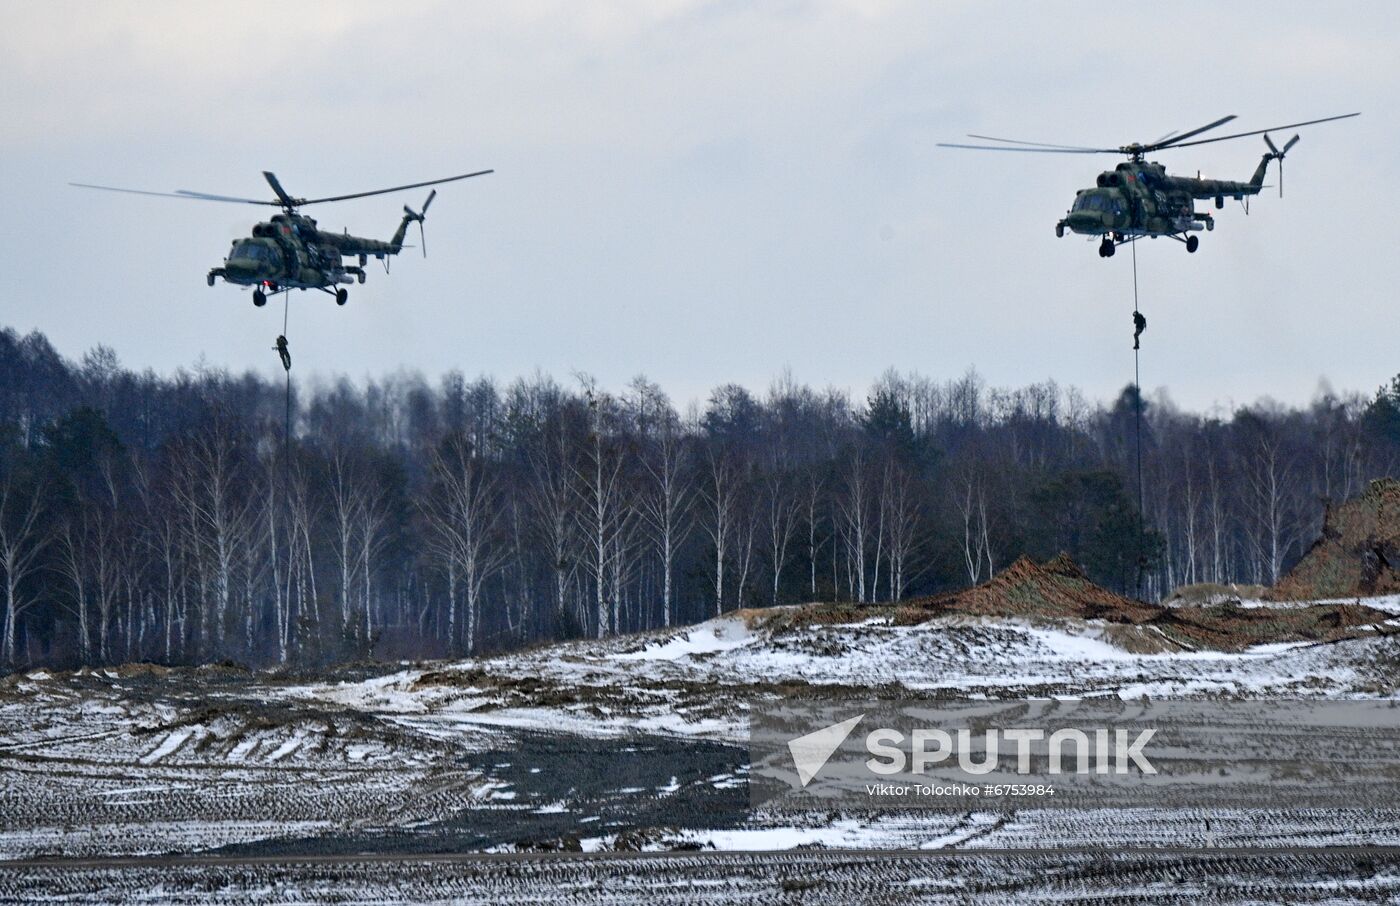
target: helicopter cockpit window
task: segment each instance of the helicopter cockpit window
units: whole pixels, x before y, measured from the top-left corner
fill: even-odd
[[[260,243],[250,242],[243,242],[234,248],[231,258],[249,259],[259,262],[265,262],[270,261],[272,257],[266,247]]]
[[[1110,210],[1110,206],[1107,199],[1098,194],[1088,193],[1077,197],[1072,209],[1075,211],[1101,211]]]

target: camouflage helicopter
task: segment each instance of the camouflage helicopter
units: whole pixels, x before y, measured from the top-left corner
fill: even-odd
[[[401,252],[409,225],[417,221],[425,257],[425,238],[421,236],[426,212],[437,193],[432,189],[419,212],[404,206],[404,214],[392,238],[385,241],[320,230],[315,219],[298,213],[298,209],[307,205],[348,200],[452,182],[495,172],[487,170],[372,191],[312,199],[294,198],[286,192],[273,172],[262,172],[277,200],[250,199],[180,190],[172,194],[81,183],[69,183],[77,187],[174,198],[278,206],[283,211],[254,226],[251,237],[234,240],[222,266],[211,269],[205,278],[211,288],[219,278],[229,283],[253,287],[253,303],[260,307],[266,304],[268,293],[315,289],[333,295],[338,305],[345,305],[349,293],[342,285],[356,280],[363,285],[366,279],[365,266],[370,256],[382,261]],[[345,264],[346,257],[359,259],[356,264]]]
[[[1124,154],[1130,159],[1099,175],[1095,188],[1080,189],[1067,215],[1055,224],[1056,237],[1063,237],[1066,228],[1075,233],[1101,237],[1099,257],[1112,257],[1118,245],[1145,237],[1167,236],[1184,243],[1188,252],[1195,253],[1200,239],[1191,233],[1216,227],[1211,213],[1194,211],[1196,199],[1214,199],[1216,209],[1223,208],[1226,196],[1241,201],[1248,212],[1247,198],[1260,193],[1269,161],[1279,160],[1279,192],[1282,196],[1282,163],[1286,153],[1301,139],[1297,134],[1279,149],[1267,133],[1357,116],[1349,114],[1222,136],[1185,141],[1234,120],[1234,114],[1185,133],[1169,133],[1156,141],[1104,148],[1046,144],[975,135],[967,137],[1003,144],[993,145],[939,143],[939,147],[1036,153],[1090,154]],[[1149,153],[1245,137],[1261,134],[1268,148],[1248,182],[1171,176],[1161,164],[1144,160]]]

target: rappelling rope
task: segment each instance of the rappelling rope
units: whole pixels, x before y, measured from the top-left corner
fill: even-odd
[[[289,487],[290,447],[290,424],[291,406],[290,383],[290,369],[289,365],[285,368],[286,380],[284,438],[284,489]],[[288,325],[290,292],[284,292],[284,328],[281,336],[285,339]]]
[[[1140,333],[1135,331],[1134,352],[1134,387],[1137,483],[1138,487],[1138,526],[1137,597],[1142,598],[1146,566],[1145,545],[1144,485],[1142,463],[1142,408],[1140,374]],[[1135,330],[1141,322],[1138,295],[1138,282],[1136,258],[1136,241],[1130,243],[1132,250],[1133,294]]]

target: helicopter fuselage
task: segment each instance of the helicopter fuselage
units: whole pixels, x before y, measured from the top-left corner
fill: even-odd
[[[314,219],[300,214],[282,213],[254,226],[251,236],[233,241],[224,264],[209,271],[208,283],[212,286],[217,278],[237,285],[258,286],[276,291],[280,289],[317,289],[365,280],[364,265],[371,256],[380,259],[397,254],[403,248],[403,238],[409,218],[405,218],[392,240],[385,241],[319,230]],[[358,264],[345,264],[344,257],[358,258]]]
[[[1225,198],[1242,199],[1260,192],[1270,155],[1265,155],[1252,178],[1248,182],[1169,176],[1162,164],[1134,160],[1121,163],[1114,169],[1100,174],[1095,187],[1080,190],[1066,216],[1057,223],[1057,235],[1063,236],[1066,228],[1075,233],[1108,237],[1116,241],[1144,236],[1181,236],[1190,232],[1214,229],[1214,219],[1209,213],[1195,211],[1195,200],[1214,198],[1216,208],[1223,207]]]

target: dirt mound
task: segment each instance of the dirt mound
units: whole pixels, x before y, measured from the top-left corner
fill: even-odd
[[[942,613],[953,613],[988,616],[1014,616],[1095,619],[1118,623],[1139,623],[1154,617],[1162,608],[1120,596],[1091,582],[1071,558],[1063,553],[1040,565],[1023,556],[987,582],[971,588],[908,602],[905,608],[932,616]],[[901,616],[906,621],[911,613]]]
[[[1266,596],[1270,600],[1291,601],[1370,596],[1400,593],[1400,479],[1387,478],[1374,480],[1364,493],[1335,507],[1329,506],[1325,515],[1322,536],[1314,542],[1302,559]]]
[[[895,622],[906,625],[920,623],[941,615],[957,614],[983,616],[1097,620],[1124,627],[1110,633],[1111,640],[1132,651],[1175,647],[1235,650],[1266,643],[1339,640],[1372,632],[1371,627],[1388,619],[1385,612],[1354,604],[1315,605],[1310,607],[1242,607],[1235,601],[1205,605],[1159,606],[1124,597],[1092,583],[1067,555],[1062,554],[1041,565],[1024,556],[989,581],[975,587],[905,603],[896,613]]]
[[[170,673],[170,668],[163,665],[147,662],[133,662],[109,668],[110,672],[122,678],[129,678],[146,676],[165,677]]]
[[[1237,584],[1199,583],[1177,587],[1161,602],[1168,607],[1209,606],[1240,602],[1247,599],[1260,599],[1266,592],[1266,587],[1261,585]]]
[[[1204,607],[1181,607],[1168,609],[1145,624],[1156,628],[1168,637],[1193,647],[1207,647],[1222,650],[1237,650],[1260,644],[1288,642],[1328,642],[1364,635],[1376,630],[1368,629],[1386,621],[1390,615],[1368,607],[1351,604],[1316,605],[1305,607],[1241,607],[1231,603]]]

